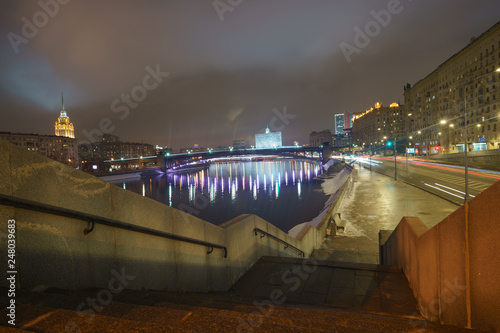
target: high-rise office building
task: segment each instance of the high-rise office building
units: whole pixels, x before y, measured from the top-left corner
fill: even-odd
[[[352,118],[350,112],[351,111],[345,111],[343,115],[344,115],[344,132],[346,133],[351,131],[352,127]]]
[[[343,135],[344,133],[344,114],[342,113],[340,114],[335,114],[334,117],[334,134],[337,135]]]

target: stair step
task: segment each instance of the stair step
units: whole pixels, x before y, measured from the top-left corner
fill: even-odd
[[[5,333],[21,333],[32,332],[34,331],[28,330],[20,329],[5,323],[1,323],[3,324],[0,324],[0,332]],[[1,326],[4,324],[5,324],[5,326]]]
[[[37,332],[109,332],[113,331],[120,332],[229,332],[237,331],[242,332],[248,331],[253,332],[328,332],[315,328],[306,328],[288,324],[247,320],[246,322],[238,318],[221,315],[212,315],[205,313],[189,312],[181,322],[174,322],[163,316],[169,313],[165,309],[145,306],[133,309],[125,316],[114,317],[109,309],[107,315],[103,315],[104,311],[93,316],[82,316],[75,311],[60,309],[55,309],[18,326],[22,330],[29,330]],[[334,330],[340,332],[352,332],[352,328],[343,328],[335,325]],[[113,309],[113,302],[108,307]]]
[[[365,270],[382,272],[386,272],[401,273],[401,269],[397,266],[393,265],[384,265],[363,263],[345,262],[341,261],[323,260],[318,260],[314,259],[314,264],[318,266],[336,267],[340,268],[353,269]],[[259,261],[291,264],[299,264],[310,263],[312,259],[282,257],[268,256],[263,256]]]
[[[122,303],[114,301],[104,307],[95,317],[115,318],[119,320],[123,319],[129,321],[180,328],[190,330],[195,330],[200,327],[208,327],[209,331],[213,331],[213,326],[221,327],[228,331],[233,331],[246,328],[254,330],[257,328],[264,331],[299,331],[307,329],[314,331],[322,328],[328,330],[334,329],[340,332],[347,332],[352,331],[352,327],[344,327],[339,323],[334,324],[314,323],[308,321],[259,316],[250,316],[250,312],[255,312],[257,308],[249,306],[244,307],[248,312],[224,310],[219,308],[223,305],[219,302],[215,302],[216,309],[204,306],[196,306],[171,303],[158,303],[149,299],[148,303],[155,303],[155,306]],[[42,307],[38,301],[36,305],[19,305],[19,311],[26,314],[24,320],[20,321],[24,324],[31,322],[35,319],[49,313],[64,317],[57,311],[62,309],[53,309],[46,304]],[[73,296],[47,293],[49,297],[36,293],[24,298],[33,300],[37,295],[48,303],[53,305],[62,305],[65,301],[64,308],[74,308],[75,300],[79,301],[87,299],[85,295]],[[83,321],[92,319],[90,315],[79,315]],[[67,311],[77,314],[75,310],[63,309]],[[88,310],[87,305],[83,310]],[[88,297],[92,297],[90,291]],[[41,324],[35,327],[40,328]],[[21,297],[17,302],[21,302]],[[83,326],[78,324],[79,328]]]
[[[261,311],[255,307],[246,307],[244,311],[241,307],[237,310],[226,310],[218,308],[217,309],[201,306],[196,308],[191,308],[193,311],[189,321],[196,324],[200,320],[210,320],[219,321],[218,319],[223,317],[227,318],[236,319],[239,327],[253,327],[257,326],[262,328],[264,324],[276,324],[291,327],[296,327],[304,329],[317,329],[329,331],[334,329],[338,331],[344,328],[348,331],[348,329],[352,329],[352,325],[346,321],[336,320],[329,322],[323,318],[319,318],[314,321],[311,316],[307,316],[303,313],[299,316],[276,315],[275,311],[269,309]],[[170,303],[159,303],[154,307],[170,310],[174,308],[178,308],[178,305]],[[374,327],[373,325],[367,326],[366,328]],[[183,309],[188,310],[188,306]]]
[[[17,326],[22,330],[28,330],[38,332],[93,332],[97,333],[102,332],[141,332],[145,331],[154,332],[193,332],[188,330],[176,328],[169,325],[159,325],[135,321],[112,317],[103,316],[98,314],[92,317],[83,317],[76,311],[61,309],[56,309],[46,313],[41,316],[33,318],[29,321]]]
[[[427,322],[419,318],[405,318],[376,314],[345,311],[337,309],[306,306],[277,306],[264,314],[253,304],[213,299],[223,296],[219,294],[214,295],[186,294],[163,292],[122,291],[123,297],[119,294],[92,319],[89,315],[82,316],[76,312],[76,305],[90,297],[95,297],[96,291],[77,292],[63,292],[51,290],[54,292],[35,293],[21,292],[18,298],[18,313],[25,316],[18,322],[25,325],[37,318],[42,318],[40,321],[26,328],[42,332],[54,330],[51,323],[65,321],[65,325],[72,320],[83,332],[94,331],[102,327],[104,331],[114,325],[120,327],[120,331],[127,332],[141,329],[162,330],[168,329],[174,332],[204,331],[209,332],[224,332],[228,331],[253,332],[267,331],[280,332],[320,331],[329,332],[375,331],[396,332],[426,327],[428,331],[443,332],[460,332],[465,330]],[[127,303],[125,299],[133,299],[134,302]],[[22,304],[25,300],[34,304]],[[126,322],[128,326],[121,325]]]
[[[281,324],[297,326],[305,328],[313,328],[338,331],[342,328],[346,328],[348,331],[354,329],[371,331],[398,332],[403,328],[413,330],[411,329],[426,327],[437,332],[469,332],[469,330],[428,322],[423,317],[396,317],[385,314],[371,313],[364,313],[334,309],[297,306],[277,306],[272,309],[268,307],[263,309],[253,305],[243,304],[233,304],[220,302],[216,302],[210,307],[206,304],[200,304],[196,309],[202,313],[211,313],[233,317],[238,316],[245,320],[262,321],[268,321]],[[171,303],[157,303],[154,307],[160,307],[175,308],[182,308],[188,311],[193,309],[188,306]],[[223,306],[228,306],[227,310],[222,309]],[[394,327],[399,327],[395,331]],[[212,306],[216,306],[215,310]]]
[[[399,269],[392,266],[327,262],[312,262],[307,259],[264,257],[236,282],[233,288],[235,293],[243,297],[248,297],[259,300],[269,299],[277,293],[286,298],[286,304],[310,304],[347,309],[356,311],[384,313],[395,315],[418,316],[417,305],[406,278]]]

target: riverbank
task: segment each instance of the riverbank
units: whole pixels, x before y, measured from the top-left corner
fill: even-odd
[[[303,229],[309,225],[315,227],[321,222],[335,201],[346,182],[351,172],[350,167],[346,168],[346,164],[342,162],[334,160],[334,164],[330,165],[325,173],[317,177],[317,179],[322,180],[321,186],[324,194],[329,196],[318,216],[311,220],[297,225],[292,228],[288,231],[288,234],[293,237],[297,237]]]
[[[158,175],[165,173],[159,168],[151,168],[149,169],[145,169],[129,170],[121,171],[109,172],[89,173],[92,175],[106,181],[118,181],[123,180],[138,179],[142,177]]]

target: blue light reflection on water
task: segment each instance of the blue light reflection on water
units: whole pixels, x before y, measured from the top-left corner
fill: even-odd
[[[169,174],[151,178],[143,178],[139,180],[129,180],[119,183],[122,187],[177,208],[183,204],[193,208],[188,211],[198,217],[218,225],[242,214],[255,214],[286,231],[297,224],[308,221],[318,215],[327,199],[321,190],[320,182],[313,179],[321,172],[320,166],[314,163],[291,160],[278,160],[274,161],[212,163],[208,169],[184,173]]]

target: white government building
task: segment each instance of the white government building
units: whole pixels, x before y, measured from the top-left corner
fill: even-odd
[[[267,126],[265,133],[256,134],[255,137],[256,147],[257,149],[262,148],[273,148],[282,147],[282,137],[281,132],[270,132],[270,130]]]

